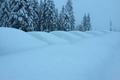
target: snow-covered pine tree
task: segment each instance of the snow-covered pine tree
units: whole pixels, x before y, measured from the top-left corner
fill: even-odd
[[[39,10],[38,12],[38,7],[39,5],[38,0],[31,0],[30,3],[32,3],[28,6],[31,6],[33,19],[32,18],[33,22],[34,30],[38,31],[38,24],[39,18],[38,14]]]
[[[58,28],[58,9],[55,9],[55,15],[54,19],[55,17],[54,21],[55,19],[55,23],[54,26],[55,24],[55,29],[53,30],[57,30]]]
[[[49,32],[54,30],[55,20],[54,21],[55,17],[55,6],[53,0],[46,0],[48,1],[44,0],[44,5],[43,3],[44,8],[43,11],[44,9],[43,13],[42,22],[43,30]]]
[[[10,19],[9,20],[11,27],[19,29],[26,31],[29,31],[34,30],[34,29],[33,22],[34,24],[33,19],[33,12],[32,14],[33,9],[31,5],[30,6],[30,1],[28,0],[9,0],[9,6],[11,13]]]
[[[44,5],[43,7],[43,2],[44,1],[40,0],[40,4],[38,8],[38,13],[39,11],[38,16],[39,16],[38,27],[37,26],[38,30],[39,31],[43,31],[42,22],[43,22],[42,17],[43,17],[43,13],[44,9],[43,11]]]
[[[112,31],[112,21],[110,19],[110,31]]]
[[[42,32],[43,31],[47,31],[47,23],[46,25],[48,16],[47,10],[48,11],[47,5],[47,1],[45,0],[44,0],[43,5],[43,12],[41,16],[42,16],[41,19]]]
[[[9,27],[9,20],[10,14],[7,0],[0,0],[0,27]]]
[[[74,30],[75,22],[75,18],[73,14],[74,12],[73,13],[73,8],[72,3],[73,5],[72,0],[68,0],[65,6],[66,15],[68,18],[69,23],[68,28],[68,30]]]
[[[88,12],[87,21],[87,29],[88,31],[92,29],[91,27],[90,18],[90,14]]]
[[[83,31],[87,31],[87,20],[86,13],[83,18]]]
[[[0,0],[0,6],[1,8],[1,4],[6,0]]]
[[[64,5],[62,7],[62,11],[60,12],[58,22],[59,22],[58,25],[58,30],[66,31],[67,27],[66,28],[67,23],[66,25],[67,21],[66,23],[67,19],[65,21],[65,17],[66,17]]]

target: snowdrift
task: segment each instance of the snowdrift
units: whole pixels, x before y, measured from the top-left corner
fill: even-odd
[[[106,30],[100,30],[98,31],[102,32],[106,34],[110,34],[115,33],[117,32]]]
[[[74,43],[79,42],[82,38],[71,33],[63,31],[54,31],[50,33],[53,34],[58,37],[65,39],[68,41],[70,42],[68,43]]]
[[[105,34],[103,32],[95,31],[85,31],[85,32],[94,36],[101,36]]]
[[[42,41],[39,40],[31,36],[25,32],[22,31],[17,29],[11,28],[5,28],[1,27],[0,30],[0,55],[10,54],[22,51],[27,50],[38,47],[42,46],[46,46],[48,44],[46,42]]]
[[[88,34],[84,32],[76,31],[68,31],[71,33],[80,37],[84,39],[88,38],[92,38],[95,37],[95,36]]]
[[[49,33],[43,32],[29,32],[27,33],[38,39],[46,42],[49,44],[67,44],[70,43],[66,40],[58,37]]]
[[[86,39],[82,39],[79,43],[72,44],[54,45],[50,45],[43,48],[37,48],[33,50],[26,51],[16,55],[12,54],[13,55],[0,56],[0,80],[120,80],[120,75],[119,77],[120,71],[120,67],[119,69],[120,63],[120,52],[119,54],[120,48],[120,37],[118,33],[114,33],[116,34],[110,34],[98,37],[90,38]]]

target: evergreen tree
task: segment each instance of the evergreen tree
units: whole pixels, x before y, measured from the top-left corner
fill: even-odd
[[[40,4],[38,10],[39,11],[38,16],[39,16],[38,27],[37,26],[38,30],[39,31],[43,31],[43,26],[42,28],[43,24],[42,26],[43,22],[42,24],[43,20],[42,21],[43,17],[43,13],[44,9],[43,11],[44,6],[42,5],[44,5],[42,1],[43,0],[40,0]]]
[[[67,25],[66,27],[68,20],[67,22],[65,11],[64,4],[62,7],[62,10],[59,15],[59,18],[58,23],[59,21],[58,26],[58,30],[66,31],[67,27]]]
[[[0,0],[0,9],[2,4],[5,0]]]
[[[72,4],[73,4],[71,0],[68,0],[65,6],[66,16],[67,17],[68,17],[69,24],[68,27],[69,30],[74,30],[75,23],[75,19],[73,14],[74,12],[73,13],[73,8]]]
[[[87,29],[88,31],[92,29],[91,26],[90,19],[90,15],[88,13],[87,20]]]
[[[42,27],[42,31],[46,31],[47,27],[47,23],[46,25],[47,21],[47,17],[48,19],[47,15],[48,17],[47,12],[48,8],[47,7],[47,1],[45,0],[44,1],[42,5],[43,5],[43,11],[40,12],[42,12],[40,18],[41,16],[40,23]]]
[[[11,27],[19,29],[26,31],[29,31],[34,30],[33,14],[33,7],[31,5],[30,1],[26,0],[9,0],[9,5],[11,13],[10,19],[9,19],[11,26]]]
[[[10,14],[7,0],[0,0],[0,27],[9,27],[9,20]]]
[[[83,18],[83,31],[87,31],[87,20],[86,13]]]
[[[58,23],[59,25],[58,19],[59,15],[58,17],[58,9],[55,9],[55,20],[54,18],[55,22],[55,29],[53,30],[57,30],[58,28]]]
[[[32,9],[32,13],[33,19],[32,18],[33,22],[34,29],[38,31],[38,25],[39,17],[38,13],[39,15],[38,6],[39,5],[38,0],[33,0],[29,2],[31,2],[31,4],[29,6],[33,7],[30,9]]]
[[[42,19],[43,21],[43,30],[49,32],[54,30],[55,20],[55,6],[53,0],[46,0],[48,1],[44,0],[44,10]]]
[[[110,31],[112,31],[112,22],[110,20]]]

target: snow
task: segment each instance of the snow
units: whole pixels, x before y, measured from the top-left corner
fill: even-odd
[[[0,55],[3,55],[10,54],[18,52],[27,50],[38,47],[46,46],[48,44],[46,42],[42,41],[41,41],[37,39],[22,31],[17,29],[7,28],[5,28],[1,27],[0,30]]]
[[[85,32],[94,36],[101,36],[105,34],[103,32],[95,31],[87,31]]]
[[[16,52],[16,54],[6,55],[0,55],[0,80],[120,80],[120,37],[120,33],[119,32],[115,32],[113,33],[107,33],[103,35],[95,37],[83,39],[80,39],[80,41],[77,41],[72,44],[70,44],[48,45],[43,47],[41,46],[35,48],[35,47],[31,49],[24,51]],[[29,42],[28,40],[36,40],[31,43],[31,44],[36,46],[40,40],[41,39],[36,39],[28,34],[22,31],[14,29],[0,28],[0,39],[3,40],[2,37],[6,41],[2,42],[0,40],[0,44],[1,44],[5,44],[1,47],[1,45],[0,46],[0,50],[3,46],[5,48],[3,51],[8,50],[6,47],[13,47],[15,48],[14,45],[10,45],[14,42],[12,41],[13,39],[19,48],[19,46],[20,46],[24,48],[25,44],[27,43],[25,42],[20,42],[20,40],[16,38],[18,38],[19,35],[20,39],[22,36],[22,40],[26,39]],[[29,34],[33,34],[33,33],[42,35],[43,34],[48,37],[50,33],[51,34],[52,34],[60,36],[60,35],[65,37],[61,37],[71,42],[71,37],[74,38],[78,38],[76,36],[69,32],[65,32],[59,31],[60,32],[53,31],[55,32],[47,33],[42,32],[38,33],[32,32]],[[8,42],[4,36],[8,35],[7,40],[9,36],[10,37],[9,44]],[[16,49],[12,49],[10,50],[6,53],[12,52]],[[15,41],[16,39],[19,40],[19,44]],[[75,34],[79,33],[76,30]],[[55,39],[57,38],[55,37],[51,37]],[[47,42],[49,41],[44,40]],[[20,45],[24,45],[24,46],[22,46]]]
[[[71,33],[80,37],[84,39],[89,38],[91,38],[96,37],[90,34],[84,33],[86,32],[76,31],[68,31]]]
[[[45,41],[49,44],[51,45],[52,44],[66,44],[70,43],[66,40],[58,37],[52,34],[51,34],[44,32],[28,32],[28,34],[29,34],[36,38],[40,40]]]
[[[69,41],[69,43],[74,43],[79,42],[82,38],[71,33],[63,31],[54,31],[50,33],[53,34],[58,37],[65,39]]]

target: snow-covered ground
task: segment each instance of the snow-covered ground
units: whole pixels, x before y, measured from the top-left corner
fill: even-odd
[[[43,32],[43,33],[39,32],[35,33],[36,32],[26,33],[24,32],[19,30],[8,28],[0,28],[0,80],[120,80],[120,33],[118,32],[111,32],[107,33],[101,32],[97,32],[91,31],[92,34],[86,33],[85,34],[77,31],[71,32],[65,32],[61,31],[57,32],[55,31],[48,34]],[[62,42],[60,41],[67,42],[64,44],[65,43],[58,44],[58,42]],[[55,39],[57,40],[60,39],[57,43]],[[102,35],[95,34],[97,33],[102,34]],[[31,34],[35,34],[34,33],[36,34],[31,36]],[[45,35],[46,37],[42,36]],[[40,36],[35,36],[38,35]],[[48,39],[51,38],[53,39]]]
[[[46,32],[28,32],[29,34],[36,38],[40,40],[42,40],[48,43],[49,44],[67,44],[70,43],[66,40],[58,37],[54,35],[50,34]]]
[[[69,43],[74,43],[78,42],[82,39],[79,35],[79,37],[71,33],[63,31],[54,31],[50,33],[52,34],[63,39],[65,39],[69,41]]]

